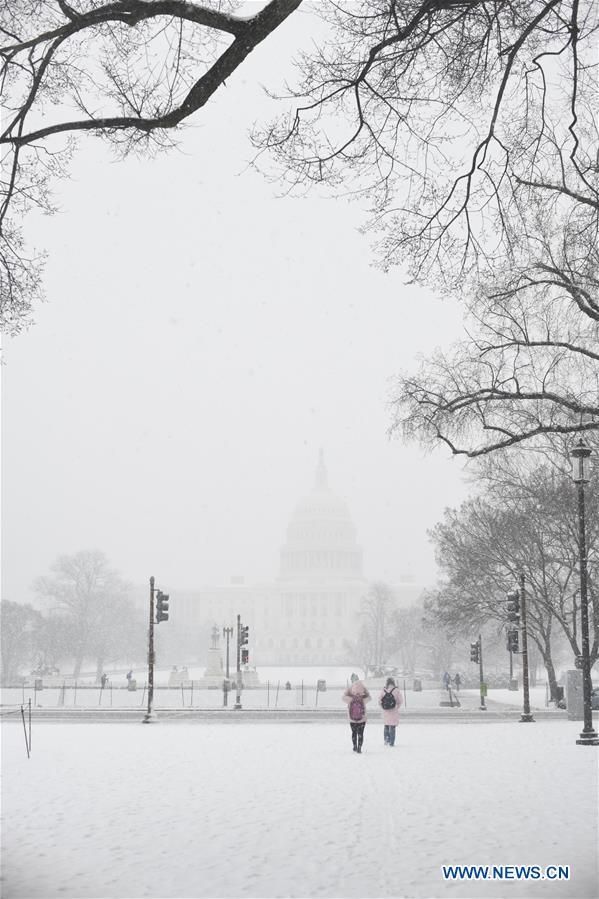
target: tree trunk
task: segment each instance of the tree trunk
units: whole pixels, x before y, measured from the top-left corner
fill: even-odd
[[[551,700],[557,700],[557,680],[554,666],[550,654],[546,658],[544,655],[544,662],[547,673]]]
[[[96,683],[100,683],[103,672],[104,666],[104,661],[103,657],[98,657],[96,663],[96,678],[95,676]]]

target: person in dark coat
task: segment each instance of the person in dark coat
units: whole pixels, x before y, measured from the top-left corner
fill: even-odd
[[[382,709],[382,714],[384,726],[384,744],[392,748],[395,744],[395,737],[396,727],[399,722],[399,710],[403,702],[403,699],[399,688],[392,677],[388,677],[385,686],[380,695],[378,701],[379,705]],[[385,696],[389,696],[396,702],[392,706],[389,699],[385,699]]]
[[[461,682],[461,678],[459,673],[456,673],[454,677],[454,683],[456,688],[456,692],[460,690]]]
[[[366,712],[366,703],[370,701],[371,695],[366,687],[356,674],[352,674],[350,684],[343,695],[343,700],[348,704],[348,711],[352,736],[353,752],[361,753],[363,744],[365,724],[367,719]],[[357,717],[357,708],[359,711],[361,702],[361,714]]]

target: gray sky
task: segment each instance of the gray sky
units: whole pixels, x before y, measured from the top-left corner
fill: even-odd
[[[331,487],[347,500],[364,550],[365,571],[368,577],[397,580],[405,571],[428,583],[434,579],[433,555],[425,534],[445,508],[466,496],[461,465],[442,450],[429,456],[387,438],[389,378],[401,368],[413,368],[415,357],[451,340],[460,332],[459,307],[405,283],[400,270],[385,275],[373,268],[369,239],[356,233],[364,218],[358,206],[313,195],[308,199],[281,198],[260,174],[243,169],[252,152],[246,132],[254,120],[275,114],[259,84],[276,88],[291,71],[289,59],[310,34],[310,16],[298,13],[261,46],[184,132],[179,149],[153,160],[116,161],[102,142],[84,138],[74,161],[71,181],[55,185],[62,214],[28,222],[31,242],[50,252],[46,273],[47,303],[37,311],[35,328],[5,344],[3,380],[3,598],[30,601],[30,584],[61,553],[100,548],[126,577],[139,584],[154,573],[171,590],[224,581],[232,575],[269,579],[277,573],[278,553],[293,506],[311,487],[319,446],[324,449]]]

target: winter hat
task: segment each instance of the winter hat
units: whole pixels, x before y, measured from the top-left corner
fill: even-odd
[[[352,673],[350,679],[352,683],[357,682],[359,679],[358,675],[354,673]]]

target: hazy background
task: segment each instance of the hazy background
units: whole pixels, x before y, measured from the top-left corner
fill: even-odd
[[[347,500],[363,550],[366,576],[394,581],[409,573],[422,583],[435,580],[434,560],[425,535],[447,505],[457,504],[465,494],[461,464],[442,451],[429,456],[387,438],[389,378],[401,368],[413,368],[416,356],[455,339],[460,325],[459,307],[405,283],[401,270],[385,275],[373,268],[369,239],[356,232],[365,219],[361,207],[313,195],[308,199],[278,198],[276,187],[245,166],[252,153],[247,133],[253,122],[275,114],[260,84],[276,89],[293,74],[290,59],[315,27],[308,10],[295,14],[261,46],[184,132],[179,148],[155,159],[116,161],[101,140],[82,139],[69,182],[56,185],[61,215],[29,221],[30,242],[50,252],[46,273],[47,300],[30,331],[3,345],[3,598],[30,602],[30,584],[61,553],[100,548],[125,577],[142,584],[153,573],[170,591],[228,580],[231,575],[271,579],[278,571],[278,553],[293,507],[311,487],[319,447],[324,449],[331,487]]]

